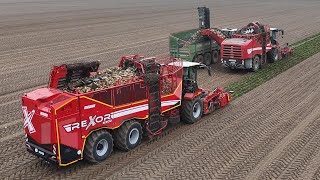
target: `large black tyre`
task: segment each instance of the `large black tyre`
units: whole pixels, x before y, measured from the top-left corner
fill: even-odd
[[[183,100],[181,106],[181,120],[186,123],[191,124],[195,123],[197,121],[202,117],[203,113],[203,104],[200,99],[201,98],[197,97],[192,100]]]
[[[108,158],[111,154],[113,150],[113,140],[112,136],[108,131],[104,130],[99,130],[92,133],[91,134],[86,140],[84,151],[84,158],[88,161],[92,163],[97,163],[102,161]]]
[[[251,71],[256,72],[259,70],[261,62],[260,61],[260,57],[257,55],[255,55],[252,61],[252,66]]]
[[[204,63],[204,59],[203,55],[198,55],[194,58],[194,62],[203,63]]]
[[[208,66],[210,66],[212,62],[212,57],[211,53],[205,53],[204,58],[204,64]]]
[[[279,59],[279,49],[277,48],[272,48],[267,54],[269,61],[270,62],[272,63],[278,61]]]
[[[141,143],[142,135],[143,134],[141,125],[139,122],[132,120],[130,121],[128,121],[121,125],[121,127],[116,130],[115,131],[114,138],[115,136],[115,146],[121,150],[126,151],[128,151],[133,149],[136,147]]]
[[[212,63],[214,64],[218,63],[220,59],[220,55],[218,50],[214,50],[212,53]]]

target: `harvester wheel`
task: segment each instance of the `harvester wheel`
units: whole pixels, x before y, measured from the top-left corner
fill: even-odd
[[[219,59],[220,55],[218,50],[214,50],[212,53],[212,62],[215,64],[219,62]]]
[[[212,57],[210,53],[206,53],[204,57],[204,64],[208,66],[211,65],[212,59]]]
[[[204,63],[204,59],[203,55],[198,55],[194,60],[194,62],[203,63]]]
[[[273,48],[268,52],[268,56],[269,62],[273,63],[274,62],[278,61],[279,59],[279,49],[277,48]]]
[[[260,57],[257,55],[255,55],[252,62],[252,69],[250,69],[254,72],[257,72],[259,70],[260,66]]]
[[[185,122],[185,123],[192,124],[199,120],[202,116],[203,112],[203,105],[199,97],[197,97],[192,100],[184,100],[182,101],[181,110],[182,119],[181,120]]]
[[[120,149],[124,151],[128,151],[133,149],[138,146],[141,142],[142,136],[142,128],[140,123],[136,121],[131,120],[124,123],[121,127],[116,130],[115,131],[115,146]]]
[[[93,132],[86,140],[84,151],[84,158],[88,161],[92,163],[97,163],[102,161],[106,159],[111,155],[113,148],[113,139],[111,135],[108,131],[104,130],[100,130]]]

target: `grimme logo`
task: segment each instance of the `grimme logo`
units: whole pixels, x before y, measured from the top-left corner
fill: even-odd
[[[92,126],[92,127],[96,125],[97,124],[101,123],[106,124],[112,122],[112,120],[110,114],[106,114],[102,116],[93,115],[95,116],[89,116],[89,123],[88,120],[84,120],[79,123],[80,122],[77,122],[69,124],[63,126],[68,133],[76,129],[85,128],[88,130],[88,128]]]
[[[34,115],[35,111],[36,110],[33,110],[29,113],[26,106],[22,106],[22,108],[24,119],[24,128],[26,128],[27,127],[29,131],[30,134],[35,133],[33,132],[37,132],[36,131],[32,123],[32,119]]]

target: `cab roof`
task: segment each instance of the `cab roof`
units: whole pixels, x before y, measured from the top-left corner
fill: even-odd
[[[233,31],[234,32],[238,30],[239,29],[226,28],[220,29],[223,31]]]
[[[182,61],[182,67],[188,67],[201,66],[201,64],[197,62]],[[169,63],[168,65],[181,66],[181,63],[179,62],[171,62],[173,63]]]
[[[183,67],[189,67],[200,66],[201,64],[197,62],[195,62],[183,61]]]

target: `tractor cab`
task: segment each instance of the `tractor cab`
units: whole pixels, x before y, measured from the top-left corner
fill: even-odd
[[[194,62],[183,61],[183,74],[182,95],[183,99],[181,105],[180,112],[181,110],[181,118],[184,122],[192,124],[193,123],[200,119],[203,114],[209,114],[214,110],[218,108],[222,107],[228,104],[230,100],[230,96],[229,92],[225,92],[220,88],[216,88],[213,90],[204,89],[198,87],[197,80],[197,73],[199,68],[206,68],[210,77],[211,75],[210,67],[200,63]]]
[[[200,68],[206,68],[208,69],[208,73],[211,77],[211,68],[203,64],[195,62],[183,61],[183,73],[184,71],[183,80],[183,89],[184,93],[189,92],[195,92],[199,89],[197,83],[197,70]]]
[[[187,80],[191,81],[196,82],[197,78],[197,67],[200,66],[200,63],[194,62],[190,62],[187,61],[183,62],[183,67],[184,71],[183,71],[184,73],[183,80]]]
[[[282,39],[283,38],[284,32],[284,30],[276,28],[270,28],[270,38],[272,45],[276,45],[278,44],[278,40],[277,40],[280,35],[281,35]]]

